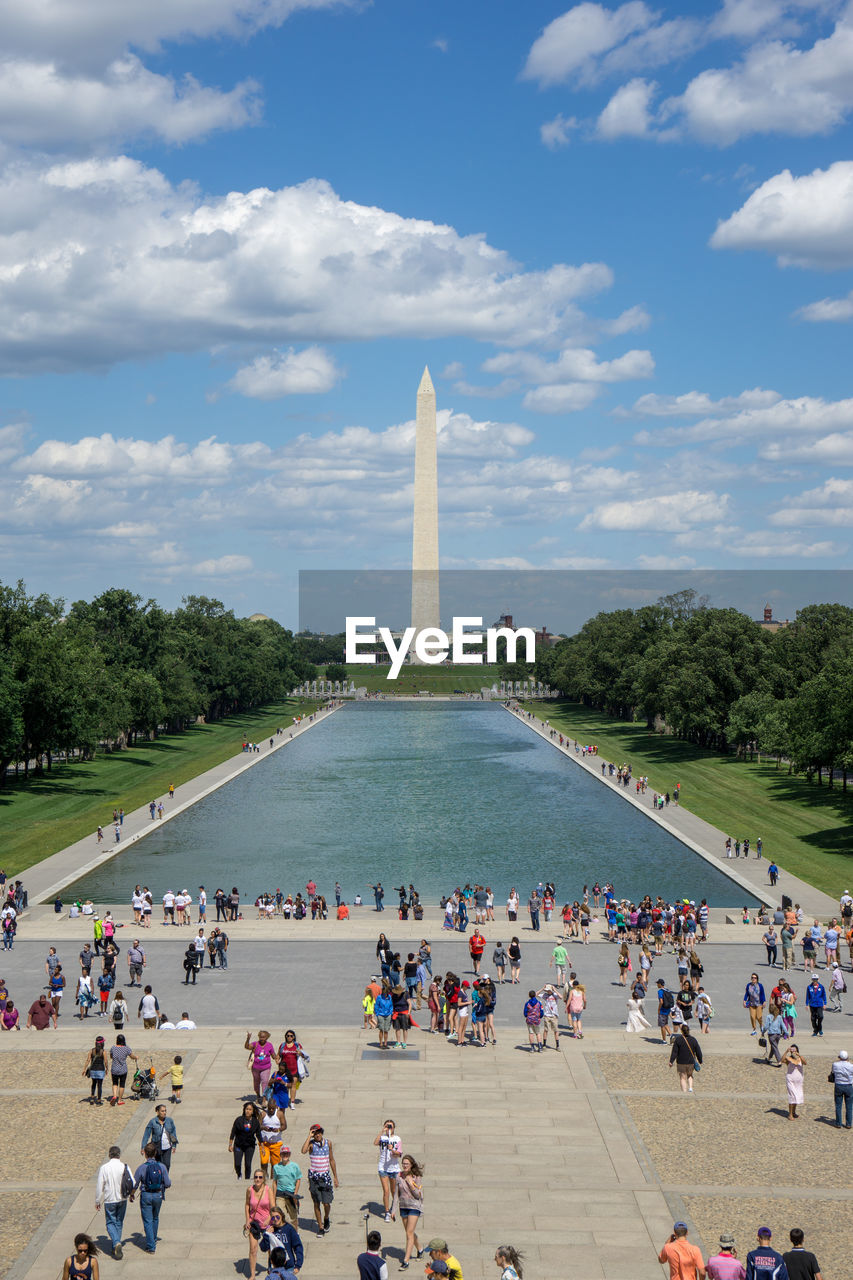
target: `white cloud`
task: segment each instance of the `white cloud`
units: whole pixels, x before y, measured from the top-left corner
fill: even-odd
[[[804,306],[796,314],[801,318],[810,322],[845,322],[853,318],[853,290],[846,296],[834,299],[826,298]]]
[[[759,530],[740,534],[726,548],[732,554],[746,558],[787,559],[793,558],[812,559],[835,557],[845,553],[847,549],[846,545],[826,540],[810,542],[794,536],[781,535],[773,530]]]
[[[832,477],[818,487],[787,499],[783,507],[770,515],[769,521],[773,526],[794,527],[824,526],[837,527],[853,527],[853,480],[843,480]]]
[[[707,443],[713,440],[728,440],[747,445],[756,438],[769,434],[776,436],[823,432],[853,427],[853,399],[826,401],[820,397],[807,397],[779,400],[772,404],[742,410],[727,417],[716,418],[708,417],[689,427],[670,427],[652,431],[641,431],[634,436],[634,442],[641,445],[660,445],[667,446],[694,443]]]
[[[606,139],[615,139],[621,137],[644,137],[648,135],[651,121],[649,109],[651,101],[657,90],[657,85],[640,78],[635,78],[617,90],[598,117],[596,131],[599,137]]]
[[[228,554],[217,558],[207,559],[193,565],[191,570],[200,576],[220,578],[245,574],[251,572],[254,567],[252,559],[247,556],[239,554]]]
[[[523,407],[536,412],[552,414],[579,411],[589,406],[598,394],[598,387],[591,383],[569,383],[561,384],[544,385],[528,391],[523,398]]]
[[[229,389],[247,397],[263,400],[272,400],[295,394],[317,394],[326,392],[333,388],[343,375],[333,358],[321,347],[313,346],[297,352],[293,348],[257,358],[237,372],[227,385]]]
[[[614,319],[602,324],[602,332],[612,336],[618,336],[630,332],[645,331],[651,324],[651,317],[642,305],[636,305],[627,309]]]
[[[654,13],[640,0],[630,0],[615,10],[607,9],[596,3],[580,3],[548,24],[532,46],[523,73],[523,78],[537,80],[543,87],[574,78],[583,83],[596,78],[600,56],[620,44],[629,36],[648,27],[654,20]]]
[[[612,271],[598,262],[526,272],[481,235],[461,235],[449,227],[342,200],[326,182],[316,180],[274,191],[263,188],[204,200],[190,186],[173,187],[160,173],[125,156],[43,166],[10,164],[3,173],[4,207],[0,236],[0,372],[15,373],[106,367],[118,361],[202,349],[221,343],[297,342],[456,335],[511,344],[563,340],[579,323],[578,300],[611,285]]]
[[[464,365],[459,361],[448,363],[444,368],[439,375],[440,378],[449,380],[461,378],[464,374]]]
[[[567,118],[559,114],[551,120],[542,124],[540,128],[540,138],[544,145],[550,149],[555,150],[567,146],[570,141],[571,134],[578,126],[578,122],[575,116]]]
[[[853,22],[848,8],[840,18],[832,34],[806,49],[777,40],[757,44],[737,63],[725,69],[708,69],[692,79],[681,98],[672,98],[666,105],[666,114],[677,118],[684,128],[700,139],[725,146],[752,134],[779,133],[804,137],[826,133],[843,123],[853,106]]]
[[[715,400],[705,392],[691,391],[680,395],[668,396],[652,393],[641,396],[633,405],[632,411],[640,416],[673,417],[708,415],[726,415],[747,408],[770,406],[779,402],[782,398],[776,391],[754,388],[743,392],[736,396],[725,397]]]
[[[676,556],[663,554],[655,555],[637,555],[636,560],[638,567],[649,570],[675,570],[695,567],[696,561],[693,557],[685,555]]]
[[[759,452],[760,457],[773,461],[801,461],[829,466],[840,465],[853,465],[853,431],[848,432],[835,432],[811,441],[804,441],[798,436],[789,437],[781,441],[774,441],[764,446]]]
[[[538,355],[525,351],[510,351],[488,358],[482,366],[484,372],[516,375],[528,382],[551,384],[579,381],[607,383],[651,377],[654,371],[654,361],[648,350],[631,350],[612,360],[598,361],[592,349],[568,347],[563,350],[555,361],[549,361]]]
[[[611,531],[650,531],[679,533],[699,524],[711,523],[724,515],[729,503],[729,495],[712,492],[685,491],[654,497],[606,503],[597,507],[583,518],[579,527],[582,530],[599,529]]]
[[[177,145],[221,129],[235,129],[257,121],[260,109],[256,83],[247,80],[228,92],[202,86],[190,75],[177,82],[171,77],[151,72],[134,56],[127,54],[107,66],[102,74],[68,73],[55,64],[8,60],[0,63],[0,137],[13,144],[49,148],[59,145],[94,147],[100,142],[128,139],[152,134]]]
[[[710,241],[713,248],[760,250],[777,254],[781,264],[823,268],[846,267],[853,265],[853,161],[837,161],[825,170],[817,169],[807,176],[794,177],[789,169],[774,175],[753,192],[742,207],[718,225]],[[853,90],[853,69],[851,65],[850,83]]]

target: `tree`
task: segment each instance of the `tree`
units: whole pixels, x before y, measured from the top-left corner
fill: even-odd
[[[331,663],[326,666],[325,677],[328,680],[334,682],[344,682],[348,680],[348,670],[346,665]]]

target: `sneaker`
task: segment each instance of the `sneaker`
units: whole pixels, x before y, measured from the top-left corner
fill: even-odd
[[[391,1220],[391,1216],[390,1211],[386,1211],[384,1215],[384,1221],[386,1222],[390,1222]]]
[[[757,1031],[755,1030],[754,1030],[750,1032],[751,1036],[755,1036],[757,1035]]]
[[[117,1260],[121,1260],[123,1256],[123,1251],[121,1242],[117,1242],[113,1248],[113,1257]]]
[[[317,1235],[320,1237],[324,1237],[325,1233],[324,1229],[318,1229]]]
[[[409,1268],[409,1262],[403,1261],[398,1268],[401,1272]]]

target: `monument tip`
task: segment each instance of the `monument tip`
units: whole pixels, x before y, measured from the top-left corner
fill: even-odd
[[[425,366],[424,371],[418,389],[418,394],[434,394],[434,387],[431,378],[428,366]]]

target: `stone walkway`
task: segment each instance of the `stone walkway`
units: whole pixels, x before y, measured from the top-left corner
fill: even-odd
[[[816,1121],[828,1113],[824,1061],[812,1063],[803,1132],[780,1165],[779,1153],[790,1143],[781,1074],[753,1065],[742,1035],[712,1035],[702,1045],[721,1064],[716,1089],[697,1076],[695,1099],[679,1094],[666,1049],[620,1032],[591,1032],[581,1045],[563,1036],[559,1052],[527,1053],[520,1029],[509,1030],[497,1047],[457,1049],[421,1032],[410,1051],[377,1052],[373,1033],[331,1028],[302,1037],[311,1055],[311,1077],[302,1088],[303,1102],[288,1113],[290,1146],[300,1148],[311,1123],[322,1123],[333,1142],[341,1184],[334,1203],[330,1235],[318,1240],[307,1200],[301,1218],[306,1277],[351,1276],[364,1238],[364,1212],[381,1232],[391,1275],[402,1257],[402,1227],[379,1219],[374,1136],[387,1116],[394,1117],[405,1148],[425,1162],[425,1210],[420,1237],[445,1236],[469,1280],[493,1277],[495,1244],[509,1241],[524,1252],[526,1280],[660,1280],[656,1255],[677,1217],[691,1222],[691,1238],[707,1251],[743,1205],[742,1221],[735,1222],[742,1257],[758,1220],[804,1226],[823,1263],[824,1280],[843,1280],[843,1270],[826,1265],[826,1252],[834,1250],[831,1222],[849,1212],[850,1190],[818,1176],[798,1191],[797,1160],[817,1153],[817,1175],[847,1155],[851,1137]],[[242,1031],[224,1028],[189,1033],[149,1033],[160,1052],[180,1049],[185,1057],[185,1103],[173,1110],[181,1142],[172,1169],[174,1184],[161,1214],[161,1242],[154,1260],[142,1252],[138,1207],[127,1209],[125,1260],[101,1259],[103,1278],[197,1280],[247,1274],[241,1226],[245,1184],[236,1182],[227,1149],[228,1131],[249,1086]],[[51,1165],[39,1188],[56,1196],[55,1206],[5,1280],[43,1280],[57,1275],[75,1232],[84,1231],[105,1240],[103,1216],[94,1214],[94,1170],[113,1140],[135,1168],[142,1129],[154,1110],[150,1104],[132,1103],[122,1112],[105,1108],[96,1115],[115,1131],[98,1145],[80,1143],[79,1159]],[[55,1039],[46,1032],[15,1038],[31,1049],[36,1034],[49,1070],[52,1053],[76,1046],[82,1058],[90,1037],[77,1028]],[[638,1096],[632,1096],[615,1064],[637,1063]],[[746,1073],[760,1093],[733,1095],[732,1070]],[[19,1044],[3,1037],[0,1060],[14,1056]],[[641,1089],[649,1073],[659,1084],[659,1097]],[[721,1085],[730,1097],[727,1109],[718,1099]],[[761,1127],[743,1131],[744,1120]]]
[[[154,826],[172,819],[243,772],[259,764],[273,753],[282,749],[340,708],[340,704],[328,709],[321,708],[299,724],[285,727],[283,734],[275,738],[271,748],[267,739],[261,745],[259,753],[238,752],[231,758],[176,788],[174,798],[153,796],[155,800],[162,799],[165,807],[164,818],[152,820],[148,807],[144,806],[125,815],[119,844],[114,843],[112,825],[104,824],[104,841],[99,845],[94,832],[44,860],[22,873],[31,904],[50,902],[67,886],[148,834]]]
[[[601,765],[608,762],[601,756],[585,757],[567,743],[561,747],[557,738],[552,738],[544,720],[515,712],[505,707],[506,712],[541,737],[600,783],[615,791],[645,816],[676,837],[742,888],[769,905],[775,905],[783,893],[802,906],[807,916],[827,917],[838,913],[838,902],[794,875],[782,871],[776,892],[770,888],[767,877],[768,859],[728,859],[724,856],[727,834],[714,827],[683,807],[672,804],[661,811],[653,811],[651,793],[639,797],[631,786],[625,787],[601,772]]]

